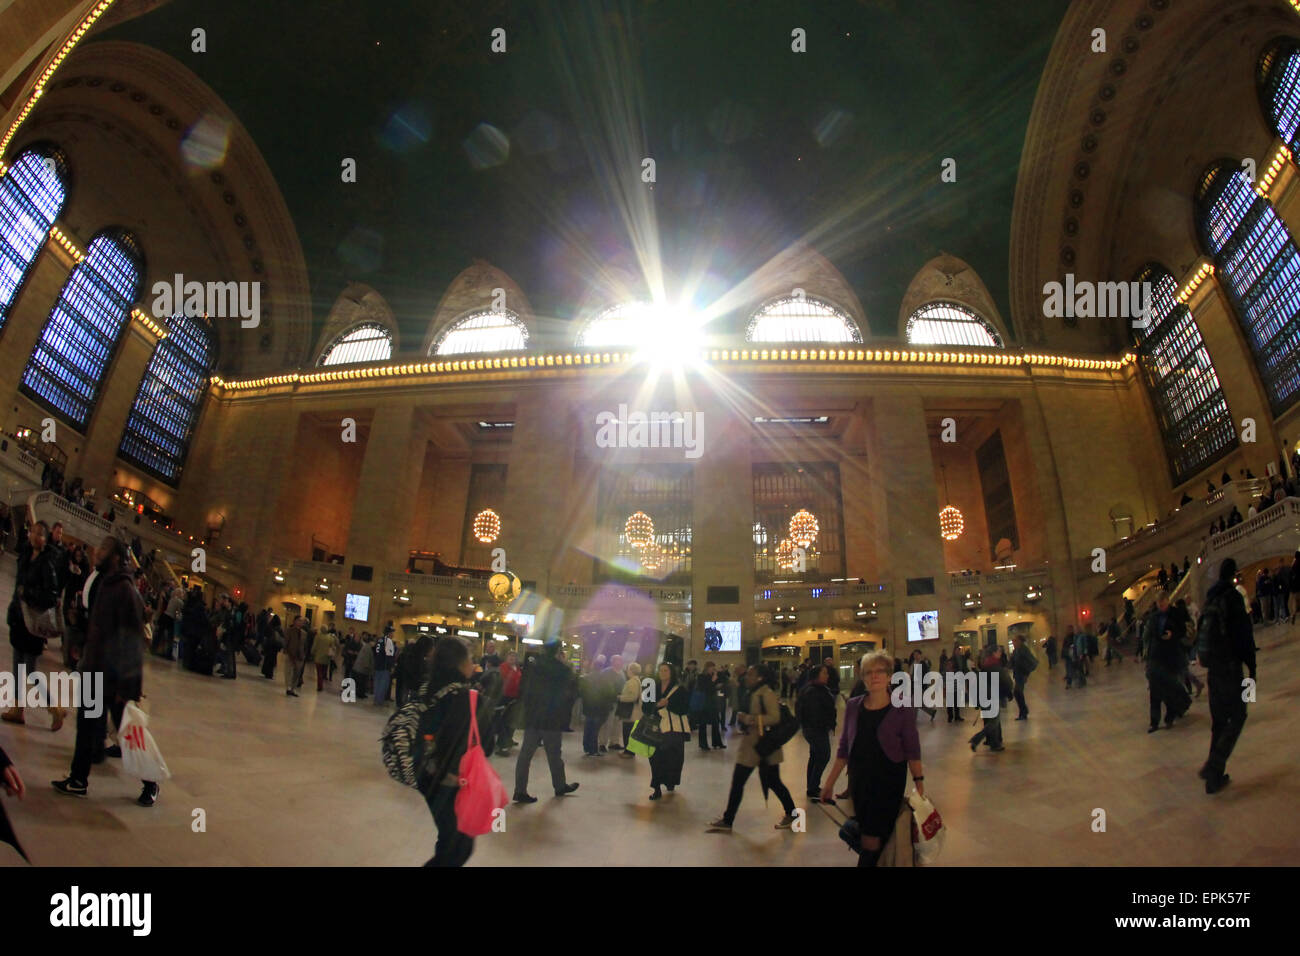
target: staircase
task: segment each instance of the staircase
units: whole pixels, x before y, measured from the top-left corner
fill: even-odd
[[[1195,564],[1173,593],[1173,600],[1183,597],[1199,605],[1212,581],[1209,575],[1216,575],[1222,561],[1230,557],[1235,559],[1240,569],[1259,562],[1292,557],[1296,550],[1300,550],[1300,498],[1291,497],[1271,506],[1254,517],[1209,538],[1201,555],[1200,564]]]

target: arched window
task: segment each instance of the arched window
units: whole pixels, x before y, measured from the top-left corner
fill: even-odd
[[[68,171],[64,156],[56,148],[41,145],[23,151],[0,180],[0,328],[2,328],[22,282],[48,236],[50,228],[61,212],[65,202]]]
[[[575,343],[578,348],[608,348],[639,347],[644,345],[653,327],[652,308],[648,303],[633,301],[608,307],[587,321],[578,333]]]
[[[101,231],[90,243],[84,260],[73,269],[63,287],[24,372],[22,388],[41,403],[66,417],[76,428],[84,430],[95,404],[99,384],[131,309],[141,290],[144,257],[134,236],[120,228]]]
[[[390,359],[392,355],[392,334],[388,329],[376,323],[365,323],[351,328],[340,335],[323,352],[317,363],[318,366],[328,366],[383,361]]]
[[[906,339],[909,344],[999,348],[1004,348],[1004,342],[995,328],[976,312],[966,306],[953,302],[933,302],[922,306],[909,317],[906,328]]]
[[[457,321],[443,333],[430,349],[430,355],[450,355],[472,353],[486,353],[521,350],[527,349],[528,330],[516,314],[508,310],[485,310],[473,313]]]
[[[164,480],[175,483],[179,478],[214,363],[213,332],[208,319],[176,315],[167,320],[168,333],[156,346],[140,385],[119,448],[119,456]]]
[[[1300,131],[1300,44],[1289,38],[1279,38],[1271,43],[1260,57],[1256,78],[1261,105],[1273,131],[1295,152],[1297,146],[1297,135]]]
[[[746,334],[746,341],[784,343],[862,343],[861,332],[852,318],[827,302],[804,296],[790,296],[767,302],[752,316]]]
[[[1226,160],[1212,166],[1203,176],[1196,195],[1197,224],[1203,244],[1215,259],[1217,275],[1225,285],[1254,358],[1274,413],[1280,414],[1300,398],[1300,304],[1300,251],[1269,200],[1256,192],[1240,167]]]
[[[1148,326],[1132,330],[1138,347],[1138,361],[1159,421],[1174,484],[1179,484],[1223,456],[1238,444],[1237,434],[1220,383],[1196,323],[1187,305],[1177,302],[1177,282],[1165,268],[1153,262],[1139,271],[1134,281],[1151,284],[1150,317]]]

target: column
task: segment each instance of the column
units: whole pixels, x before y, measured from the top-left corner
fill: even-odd
[[[950,595],[938,522],[940,506],[922,396],[907,392],[889,392],[877,395],[872,402],[872,434],[870,464],[873,485],[879,490],[881,571],[893,590],[893,617],[887,648],[897,657],[906,657],[912,648],[920,648],[936,661],[940,648],[951,644],[953,630],[959,619],[956,602]],[[922,644],[908,641],[906,613],[939,610],[939,640],[935,643]],[[934,579],[934,594],[907,595],[907,580],[916,578]]]
[[[685,659],[704,660],[704,626],[706,621],[741,621],[741,649],[758,648],[754,609],[754,540],[753,469],[749,439],[754,425],[711,393],[701,403],[703,428],[700,457],[694,461],[693,489],[694,503],[692,527],[692,628],[685,650]],[[737,587],[739,604],[709,604],[708,587]],[[712,655],[719,663],[730,660],[727,655]]]

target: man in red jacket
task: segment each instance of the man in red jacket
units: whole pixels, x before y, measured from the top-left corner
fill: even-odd
[[[497,754],[506,756],[516,744],[514,737],[514,711],[519,695],[522,672],[518,665],[516,653],[510,652],[500,667],[500,674],[503,683],[502,698],[502,706],[494,732],[497,743]]]
[[[76,741],[70,774],[66,779],[52,782],[52,786],[61,793],[74,796],[86,796],[94,748],[103,741],[106,733],[106,718],[103,705],[108,704],[116,726],[120,727],[126,701],[139,701],[142,694],[142,680],[145,618],[143,604],[129,569],[125,545],[115,536],[107,536],[96,552],[97,583],[89,612],[88,632],[80,663],[83,681],[98,670],[103,672],[103,700],[99,702],[98,716],[91,716],[86,706],[78,708]],[[153,807],[159,793],[159,784],[143,780],[143,789],[137,802],[142,806]]]

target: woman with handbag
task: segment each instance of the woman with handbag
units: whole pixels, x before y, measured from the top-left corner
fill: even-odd
[[[912,774],[918,794],[924,796],[924,778],[914,709],[894,707],[890,698],[890,688],[893,669],[889,655],[881,650],[863,655],[859,670],[867,689],[866,693],[849,701],[836,759],[822,790],[822,800],[831,797],[837,777],[847,766],[854,816],[861,833],[861,852],[858,866],[875,866],[895,829],[903,805],[908,771]],[[910,833],[897,834],[898,839],[911,839]]]
[[[772,727],[781,722],[781,707],[777,691],[780,676],[773,664],[765,668],[751,667],[744,672],[744,680],[750,692],[748,713],[740,713],[741,727],[755,727],[755,733],[747,733],[741,743],[734,770],[727,806],[723,816],[709,825],[708,832],[730,832],[743,797],[744,786],[756,767],[764,793],[773,791],[784,808],[784,817],[775,825],[777,829],[790,829],[795,819],[795,804],[788,789],[781,780],[779,766],[783,759],[782,747],[776,747],[764,755],[757,748],[765,727]]]
[[[662,739],[649,759],[651,771],[652,801],[662,798],[662,787],[666,787],[670,793],[680,784],[684,760],[685,744],[692,734],[688,713],[690,705],[689,697],[680,683],[675,665],[665,662],[659,666],[657,691],[653,713],[657,716]]]
[[[623,748],[620,753],[621,758],[634,759],[636,755],[627,749],[633,727],[642,716],[640,704],[641,695],[640,664],[632,661],[626,668],[627,678],[620,692],[616,706],[616,715],[622,723],[622,734]]]
[[[429,705],[420,725],[421,734],[432,741],[431,750],[427,747],[417,786],[425,797],[437,831],[434,856],[426,862],[425,867],[459,867],[466,863],[473,851],[474,838],[460,831],[456,811],[456,800],[460,786],[459,768],[469,744],[471,715],[469,680],[475,670],[466,645],[459,638],[449,637],[438,642],[434,649],[430,679],[418,691]],[[480,741],[490,741],[491,707],[478,707],[476,716]]]
[[[7,616],[13,653],[13,672],[17,681],[20,665],[29,678],[36,673],[47,637],[59,632],[58,621],[59,576],[51,549],[47,548],[47,531],[45,523],[38,520],[28,530],[28,546],[20,552],[16,574],[15,590]],[[25,707],[15,706],[1,716],[7,722],[25,724]],[[50,707],[51,731],[59,731],[67,712],[61,707]],[[25,699],[26,685],[15,687],[16,696]]]

